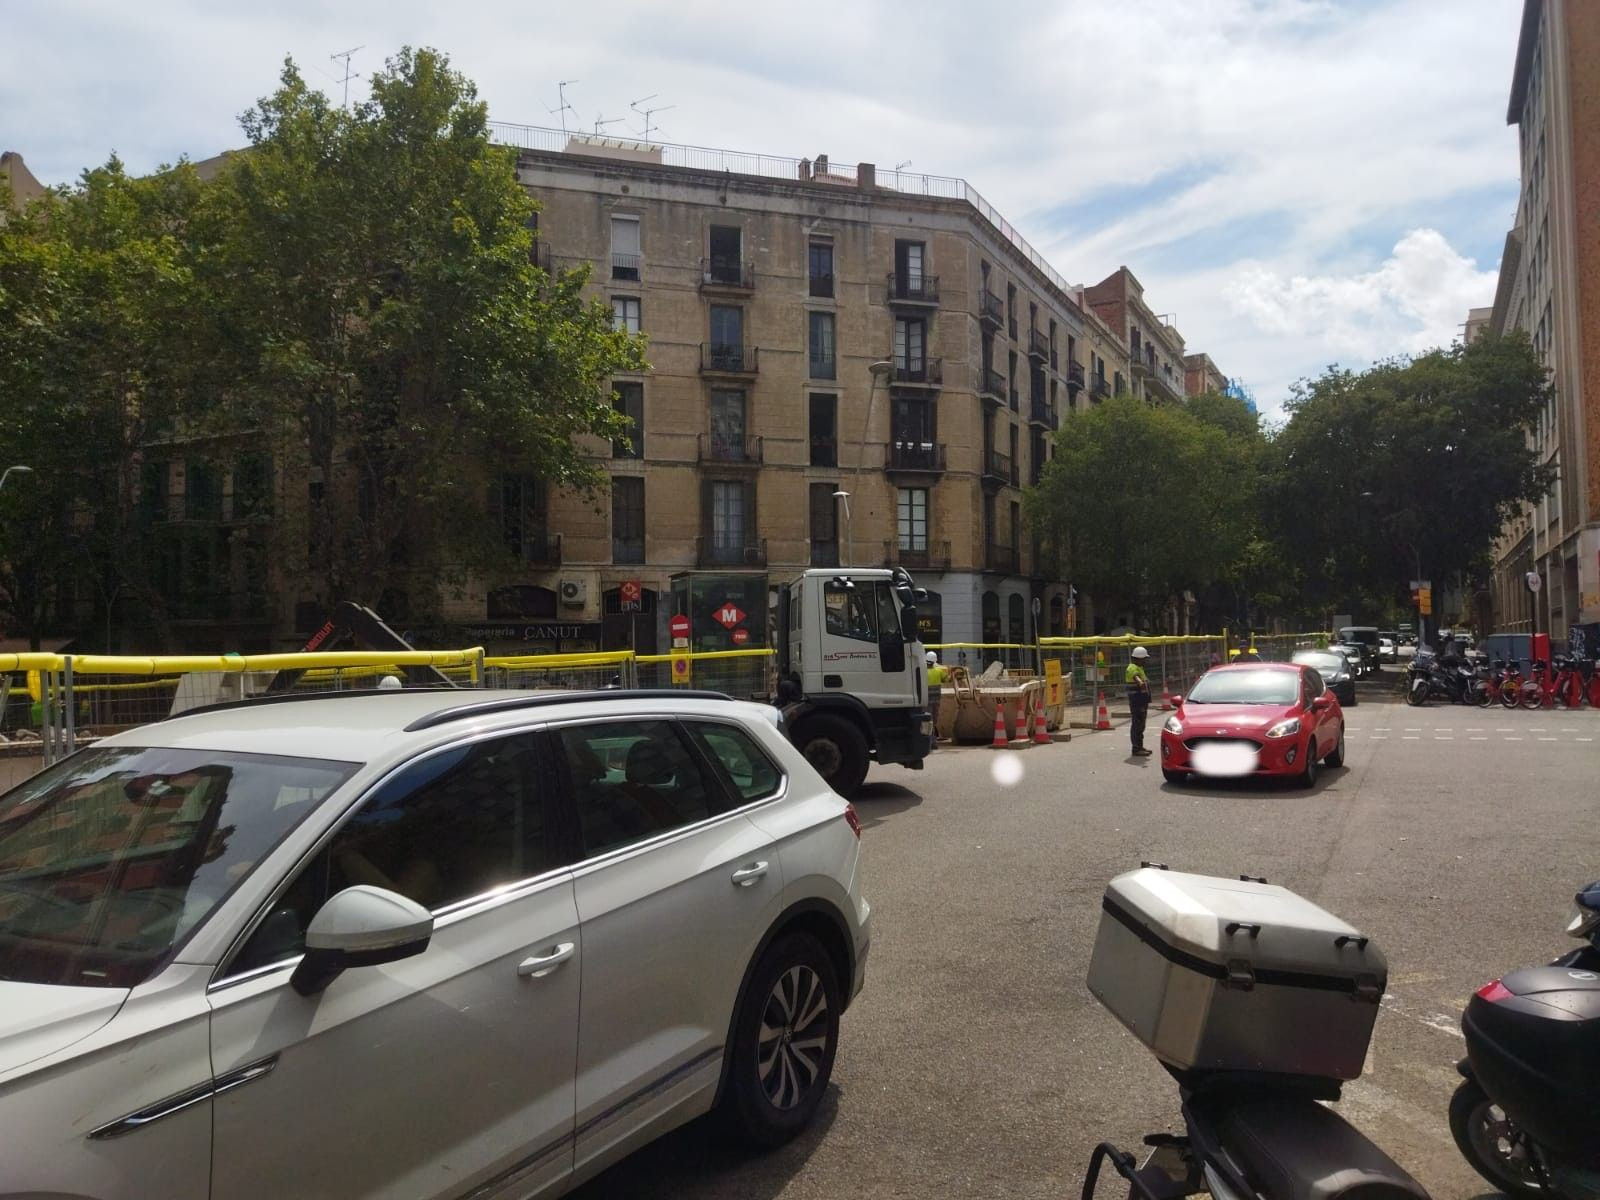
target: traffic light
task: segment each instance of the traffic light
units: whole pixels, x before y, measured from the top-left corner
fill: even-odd
[[[1431,586],[1418,589],[1419,595],[1418,599],[1420,612],[1424,616],[1432,615],[1433,610],[1431,597],[1432,595]]]

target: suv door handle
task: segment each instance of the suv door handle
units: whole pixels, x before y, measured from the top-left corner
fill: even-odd
[[[559,943],[551,953],[545,955],[529,957],[519,964],[517,970],[519,977],[541,978],[549,974],[575,954],[575,943]]]
[[[749,866],[738,870],[732,874],[731,879],[736,886],[743,887],[751,886],[765,876],[769,868],[769,864],[764,861],[759,861]]]

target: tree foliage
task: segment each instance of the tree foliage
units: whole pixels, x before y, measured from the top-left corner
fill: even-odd
[[[1100,610],[1151,614],[1173,594],[1211,582],[1245,550],[1253,528],[1255,467],[1260,438],[1228,426],[1234,414],[1223,404],[1208,405],[1204,417],[1181,406],[1150,406],[1131,397],[1116,397],[1066,421],[1057,436],[1055,456],[1028,497],[1029,515],[1062,575],[1093,595]]]

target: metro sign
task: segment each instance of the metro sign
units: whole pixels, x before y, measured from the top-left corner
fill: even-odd
[[[727,629],[731,630],[743,623],[747,615],[734,604],[730,602],[725,604],[713,614],[713,618]]]

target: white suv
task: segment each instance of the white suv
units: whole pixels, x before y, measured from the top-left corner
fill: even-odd
[[[560,1194],[668,1129],[718,1105],[736,1129],[767,1145],[794,1135],[812,1116],[831,1076],[842,1010],[862,987],[871,917],[859,886],[859,823],[779,731],[773,709],[690,693],[556,694],[388,691],[234,705],[187,715],[104,740],[0,798],[0,1196],[216,1198],[525,1197]]]

